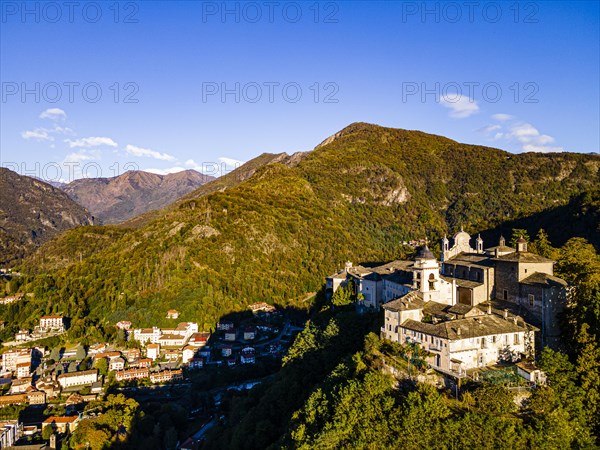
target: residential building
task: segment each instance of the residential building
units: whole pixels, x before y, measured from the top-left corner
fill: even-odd
[[[16,377],[20,379],[21,378],[23,378],[30,377],[31,373],[31,362],[21,362],[23,363],[18,363],[16,367]]]
[[[273,313],[277,311],[275,307],[264,302],[259,302],[249,305],[248,307],[254,315],[255,314],[268,314]]]
[[[47,377],[37,381],[35,385],[36,389],[45,393],[47,398],[53,398],[57,397],[60,393],[61,387],[58,382],[49,377]]]
[[[51,416],[42,422],[42,429],[47,426],[51,426],[55,432],[62,433],[72,432],[76,429],[78,424],[80,421],[80,416]]]
[[[130,381],[136,379],[143,379],[149,377],[149,368],[134,368],[132,369],[123,370],[115,373],[115,379],[118,381]]]
[[[196,332],[191,335],[189,340],[188,341],[188,345],[198,348],[206,345],[211,335],[209,332]]]
[[[158,343],[158,341],[162,333],[161,332],[160,328],[156,327],[150,328],[135,329],[133,335],[135,340],[139,342],[143,345],[149,342],[154,344]]]
[[[15,372],[17,369],[17,365],[20,364],[27,363],[31,365],[32,359],[32,349],[23,349],[21,350],[11,350],[6,352],[2,354],[2,365],[3,371],[10,372]]]
[[[11,395],[6,395],[0,396],[0,407],[12,405],[15,405],[26,404],[28,401],[27,395],[23,393],[19,394]]]
[[[16,420],[9,420],[0,422],[0,449],[8,448],[13,446],[20,437],[23,432],[23,424]]]
[[[37,390],[33,390],[27,393],[28,402],[31,404],[36,405],[46,404],[46,393],[42,391]]]
[[[533,362],[529,361],[521,361],[516,364],[517,370],[517,374],[528,381],[532,383],[539,384],[544,384],[546,381],[546,377],[544,373]]]
[[[185,364],[189,363],[194,357],[197,349],[193,347],[188,345],[183,349],[182,354],[182,362]]]
[[[194,334],[198,332],[198,324],[194,322],[180,322],[177,326],[170,334],[176,334],[188,338]]]
[[[154,361],[159,358],[160,354],[160,344],[148,344],[146,347],[146,357]]]
[[[223,357],[227,357],[231,356],[232,352],[232,346],[229,344],[225,344],[221,346],[221,353]]]
[[[247,347],[243,349],[242,350],[240,354],[240,363],[243,364],[254,364],[255,362],[255,349],[251,347]]]
[[[31,335],[29,330],[25,329],[20,329],[15,335],[15,340],[18,342],[25,342],[31,340]]]
[[[176,310],[168,310],[167,312],[167,316],[165,316],[169,319],[177,319],[179,316],[179,312]]]
[[[57,379],[62,388],[68,388],[72,386],[77,386],[90,385],[98,381],[98,371],[95,369],[89,370],[62,374],[57,377]]]
[[[169,349],[164,351],[164,358],[168,361],[175,361],[179,360],[182,356],[182,352],[178,350],[174,349]]]
[[[226,341],[230,341],[232,342],[236,340],[236,338],[237,334],[235,329],[233,328],[226,331],[225,330],[224,338]]]
[[[183,378],[183,374],[181,368],[176,370],[167,370],[155,373],[150,374],[150,379],[152,383],[162,383],[166,382],[182,380]]]
[[[152,361],[154,361],[150,358],[142,358],[137,360],[129,363],[130,367],[141,368],[150,368],[152,365]]]
[[[53,331],[57,332],[61,332],[65,331],[65,318],[62,316],[53,315],[55,316],[45,316],[41,317],[39,323],[39,327],[40,331],[45,332],[49,332]]]
[[[117,357],[113,359],[112,359],[109,364],[109,370],[112,371],[120,371],[124,369],[125,365],[125,360],[121,357]]]
[[[189,369],[201,369],[203,366],[203,362],[204,364],[203,358],[201,358],[195,357],[190,360],[188,365]]]
[[[243,335],[244,340],[248,341],[249,340],[254,340],[256,337],[256,328],[252,326],[249,326],[245,327]]]
[[[97,344],[91,345],[88,350],[88,355],[91,356],[106,352],[108,345],[107,343],[99,343]]]
[[[130,330],[130,329],[132,325],[131,321],[120,321],[116,323],[115,326],[119,329],[126,331]]]
[[[232,321],[226,320],[224,321],[222,321],[217,324],[217,330],[222,331],[226,331],[230,330],[234,328],[234,324]]]
[[[33,378],[29,377],[27,378],[17,379],[13,380],[11,385],[10,392],[12,394],[18,394],[27,392],[28,391],[26,390],[32,386],[32,379]]]
[[[127,360],[130,363],[134,361],[136,361],[141,358],[141,350],[136,348],[132,348],[132,349],[127,350],[126,354]]]
[[[161,335],[157,343],[165,347],[181,347],[185,344],[186,338],[183,336],[175,334],[165,334]]]

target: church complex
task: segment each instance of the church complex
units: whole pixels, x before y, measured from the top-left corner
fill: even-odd
[[[435,370],[453,375],[463,375],[467,370],[493,365],[501,361],[517,361],[534,357],[535,346],[554,345],[560,337],[557,317],[566,303],[568,286],[565,281],[553,275],[554,261],[528,251],[526,239],[520,238],[515,248],[507,246],[502,236],[497,246],[485,249],[481,237],[475,238],[475,247],[471,246],[472,237],[461,229],[453,238],[452,247],[446,236],[442,241],[441,261],[425,246],[419,249],[414,261],[399,260],[375,267],[354,266],[348,262],[343,270],[327,278],[326,287],[330,296],[341,286],[352,285],[362,307],[375,310],[384,308],[384,323],[381,329],[382,338],[401,343],[413,342],[418,344],[430,353],[429,363]]]

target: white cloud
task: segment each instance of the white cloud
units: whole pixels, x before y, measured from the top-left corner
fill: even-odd
[[[50,136],[47,130],[42,128],[38,128],[34,130],[24,131],[21,134],[22,138],[27,140],[44,141],[54,141],[54,137]]]
[[[176,159],[174,156],[149,149],[139,147],[132,145],[126,145],[126,152],[132,155],[142,157],[147,157],[165,161],[173,161]]]
[[[515,117],[507,114],[495,114],[492,118],[506,123],[501,125],[497,124],[489,125],[477,130],[487,135],[491,139],[496,141],[503,140],[508,143],[518,146],[523,152],[559,152],[564,151],[563,147],[547,145],[554,143],[555,138],[547,134],[543,134],[534,126],[527,122],[517,121]]]
[[[540,145],[539,145],[528,144],[523,146],[523,151],[528,152],[540,152],[544,153],[553,152],[562,152],[565,150],[561,147],[556,147]]]
[[[66,119],[66,114],[64,110],[57,108],[51,108],[42,112],[39,117],[42,119],[48,119],[53,120]]]
[[[476,101],[466,96],[459,94],[448,94],[440,98],[440,103],[445,107],[451,110],[449,114],[450,118],[460,119],[469,117],[479,111],[479,107]]]
[[[100,155],[97,151],[80,150],[80,151],[71,153],[66,156],[63,162],[72,163],[80,163],[85,161],[89,161],[97,159],[100,159]]]
[[[494,124],[495,125],[489,124],[491,125],[487,125],[477,130],[477,132],[488,134],[492,132],[493,131],[498,130],[502,128],[500,125]]]
[[[227,157],[219,157],[218,160],[222,163],[226,164],[227,166],[234,167],[238,167],[243,164],[244,164],[244,161],[242,161]]]
[[[234,170],[245,162],[229,157],[218,157],[216,161],[208,161],[199,163],[192,159],[186,160],[184,164],[187,168],[192,169],[207,175],[218,177],[226,174]],[[182,168],[176,167],[168,170],[174,172]]]
[[[514,119],[514,116],[507,114],[501,113],[497,113],[499,114],[494,114],[492,117],[493,119],[498,121],[502,121],[502,122]]]
[[[53,129],[49,131],[59,134],[70,135],[74,135],[75,133],[71,128],[65,127],[64,128],[59,126],[55,125]]]
[[[155,169],[157,168],[144,169],[144,171],[160,175],[166,175],[181,172],[187,170],[186,168],[177,166],[175,167],[164,169]]]
[[[65,140],[69,145],[70,148],[89,148],[93,147],[104,146],[116,147],[119,145],[110,138],[104,137],[89,137],[80,139],[74,141],[69,139]]]

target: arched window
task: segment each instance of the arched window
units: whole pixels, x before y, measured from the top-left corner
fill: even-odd
[[[433,290],[435,289],[434,285],[435,277],[433,273],[429,275],[429,290]]]

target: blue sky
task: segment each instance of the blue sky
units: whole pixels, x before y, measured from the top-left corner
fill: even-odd
[[[1,165],[44,178],[69,180],[83,176],[114,176],[130,168],[167,172],[193,167],[216,175],[261,153],[306,151],[351,122],[362,121],[444,135],[461,142],[493,146],[513,152],[532,151],[598,152],[600,147],[600,10],[598,2],[473,2],[472,10],[463,2],[124,2],[81,2],[70,10],[68,2],[16,2],[0,1]]]

